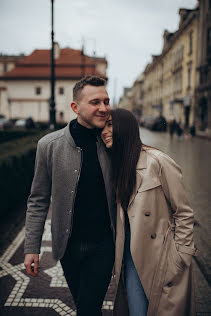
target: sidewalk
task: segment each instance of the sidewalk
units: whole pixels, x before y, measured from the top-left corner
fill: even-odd
[[[46,222],[41,250],[40,259],[41,270],[39,276],[35,278],[26,275],[23,263],[23,255],[24,227],[19,233],[12,243],[6,250],[0,259],[0,296],[1,300],[0,313],[1,316],[37,316],[76,315],[74,304],[63,275],[60,263],[53,260],[51,254],[51,244],[50,217]],[[196,299],[197,315],[211,315],[211,290],[195,262],[194,263],[196,291]],[[113,307],[114,283],[112,279],[103,306],[103,316],[111,316]]]
[[[197,132],[196,130],[196,137],[203,138],[201,139],[211,140],[211,135],[208,135],[208,133],[203,131],[198,130]]]

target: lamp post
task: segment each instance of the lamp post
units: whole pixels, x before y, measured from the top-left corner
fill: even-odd
[[[51,88],[50,107],[50,129],[53,130],[56,128],[56,124],[55,113],[56,113],[55,106],[55,73],[54,54],[54,0],[51,0],[51,45],[52,43],[51,50]]]

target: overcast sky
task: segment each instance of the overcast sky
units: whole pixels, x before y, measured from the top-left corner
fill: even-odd
[[[108,76],[109,80],[108,89],[112,101],[115,96],[117,101],[123,92],[123,88],[132,85],[134,81],[144,69],[147,63],[151,61],[151,54],[160,54],[162,49],[163,41],[162,37],[164,29],[174,32],[178,27],[179,18],[178,9],[182,7],[193,9],[197,5],[197,0],[54,0],[55,6],[55,41],[59,42],[61,47],[81,48],[83,39],[85,44],[85,53],[90,54],[96,49],[97,56],[105,56],[108,61]],[[35,49],[49,49],[51,46],[50,34],[51,8],[51,0],[0,0],[0,52],[6,54],[18,54],[20,53],[29,54]]]

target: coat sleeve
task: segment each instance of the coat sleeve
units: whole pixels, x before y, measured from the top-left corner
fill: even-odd
[[[51,179],[48,173],[47,164],[47,158],[46,147],[42,143],[42,141],[39,141],[37,147],[34,176],[31,188],[31,192],[27,203],[27,207],[25,229],[25,238],[24,253],[38,254],[40,251],[41,242],[44,226],[48,211],[50,203],[51,191]]]
[[[194,247],[193,238],[193,230],[194,220],[193,211],[190,205],[186,195],[181,169],[175,162],[175,161],[162,152],[159,156],[159,161],[161,166],[160,173],[160,178],[163,190],[166,197],[171,207],[172,215],[174,220],[175,228],[175,242],[177,246],[179,251],[193,255],[195,251]]]

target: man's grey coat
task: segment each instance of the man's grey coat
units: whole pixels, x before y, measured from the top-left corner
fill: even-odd
[[[61,259],[64,254],[68,240],[72,230],[74,202],[77,190],[77,184],[79,179],[82,162],[82,150],[76,146],[70,133],[68,124],[65,128],[47,135],[42,138],[38,143],[36,157],[34,178],[32,183],[31,192],[28,201],[26,217],[25,236],[25,244],[24,253],[39,254],[40,252],[41,242],[44,226],[50,203],[52,207],[51,229],[52,233],[52,247],[53,257],[57,260]],[[112,188],[112,178],[109,158],[103,144],[99,138],[97,144],[97,152],[104,179],[112,228],[114,233],[115,210],[114,195]]]

